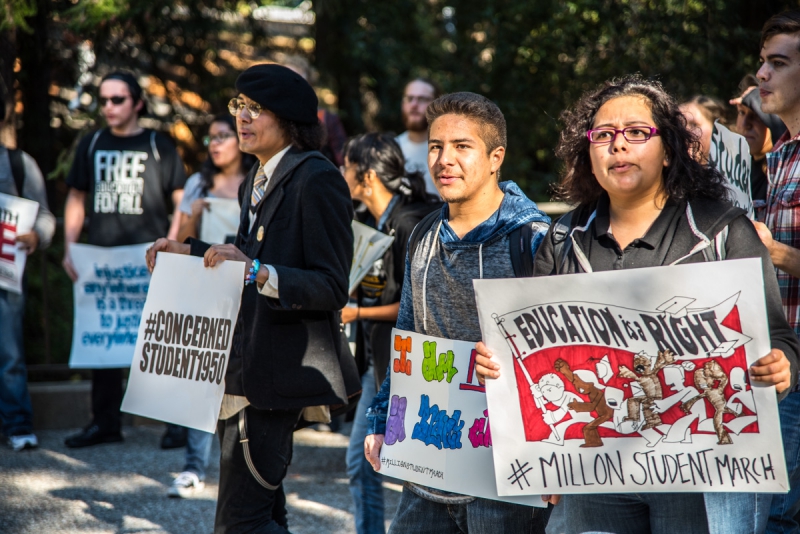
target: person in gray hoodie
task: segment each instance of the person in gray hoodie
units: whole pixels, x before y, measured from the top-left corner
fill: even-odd
[[[462,92],[443,96],[431,103],[426,112],[429,125],[429,167],[438,191],[446,204],[431,224],[421,223],[412,235],[407,255],[397,328],[447,339],[478,342],[481,335],[472,281],[481,278],[509,278],[515,276],[509,241],[511,233],[527,225],[531,228],[531,255],[535,253],[549,226],[549,218],[511,182],[499,182],[500,169],[505,155],[506,125],[502,112],[493,102],[478,94]],[[509,503],[450,493],[406,482],[390,532],[440,533],[445,532],[486,533],[493,532],[544,532],[548,511]],[[368,435],[365,441],[365,453],[376,472],[381,468],[379,455],[386,429],[391,373],[387,375],[368,412]]]

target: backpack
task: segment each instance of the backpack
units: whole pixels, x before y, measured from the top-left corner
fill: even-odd
[[[533,235],[533,231],[530,224],[525,224],[512,231],[509,235],[509,249],[512,266],[516,277],[531,277],[533,274],[533,263],[531,243]],[[412,258],[422,238],[431,228],[440,215],[441,211],[435,210],[422,219],[413,230],[409,239],[408,252]]]
[[[22,197],[25,178],[25,173],[23,157],[23,152],[19,149],[9,149],[7,150],[9,157],[11,170],[17,192],[17,196]]]

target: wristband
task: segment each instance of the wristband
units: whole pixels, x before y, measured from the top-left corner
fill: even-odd
[[[252,265],[249,270],[245,277],[245,285],[249,285],[255,282],[258,273],[261,267],[261,263],[258,259],[254,259]]]

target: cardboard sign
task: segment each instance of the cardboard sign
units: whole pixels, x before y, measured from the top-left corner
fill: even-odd
[[[391,393],[385,440],[381,452],[382,474],[449,492],[540,507],[546,506],[539,496],[499,496],[495,487],[492,448],[498,438],[493,433],[493,415],[489,415],[484,387],[478,384],[474,371],[474,343],[437,338],[395,329],[392,334],[393,346]]]
[[[742,136],[731,131],[716,121],[712,134],[712,139],[709,156],[709,164],[719,170],[726,178],[731,195],[730,199],[734,206],[740,207],[746,211],[750,219],[754,219],[754,212],[751,191],[751,176],[752,160],[746,139]]]
[[[497,487],[500,495],[544,493],[707,492],[787,492],[788,485],[774,388],[750,382],[748,367],[770,351],[761,263],[758,258],[676,266],[510,280],[478,280],[474,282],[483,337],[501,367],[501,376],[487,384],[489,410],[491,414]]]
[[[354,237],[354,252],[353,261],[350,272],[349,285],[349,293],[353,292],[372,267],[374,262],[383,256],[394,240],[394,236],[389,236],[354,220],[352,226]]]
[[[117,247],[100,247],[73,243],[70,247],[70,255],[79,278],[73,285],[74,299],[74,316],[72,346],[69,364],[71,368],[120,368],[130,366],[140,324],[141,315],[150,282],[150,276],[145,259],[146,250],[151,244],[145,244]]]
[[[0,288],[16,293],[22,294],[22,279],[28,254],[16,243],[17,236],[31,232],[37,216],[39,207],[38,203],[18,197],[0,193]]]
[[[225,376],[244,283],[244,262],[226,261],[214,268],[204,268],[203,258],[163,253],[158,253],[150,290],[144,307],[122,411],[214,433],[225,388]]]
[[[202,211],[200,234],[200,239],[211,244],[217,244],[232,243],[236,236],[239,227],[241,211],[238,200],[234,199],[216,198],[205,198],[209,205],[209,209]]]

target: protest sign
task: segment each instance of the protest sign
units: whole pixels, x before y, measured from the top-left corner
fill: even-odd
[[[492,447],[496,440],[489,422],[495,415],[489,415],[484,387],[478,384],[474,371],[474,343],[437,338],[395,329],[392,333],[391,393],[384,445],[381,451],[381,473],[436,489],[485,498],[541,507],[546,506],[539,496],[498,496],[495,485],[494,467],[492,461]]]
[[[353,292],[372,267],[374,262],[383,256],[394,240],[394,236],[389,236],[356,221],[353,221],[352,226],[354,237],[354,253],[353,260],[350,272],[349,285],[349,293]]]
[[[751,173],[752,161],[748,145],[744,137],[731,131],[716,121],[714,126],[709,154],[709,164],[719,170],[727,180],[727,184],[731,193],[730,199],[734,206],[740,207],[746,211],[750,219],[754,219],[754,212],[751,191]]]
[[[27,253],[17,245],[16,236],[31,232],[36,219],[39,207],[38,203],[18,197],[0,193],[0,288],[16,293],[22,293],[21,285],[27,257]]]
[[[203,258],[165,253],[159,253],[144,308],[127,387],[121,410],[146,417],[214,433],[225,388],[225,376],[244,283],[244,262],[226,261],[213,268],[203,267]]]
[[[474,282],[483,337],[501,367],[501,376],[487,384],[498,492],[502,495],[537,493],[714,492],[787,492],[788,486],[774,387],[750,383],[749,365],[770,351],[761,262],[758,258],[676,266],[510,280],[478,280]]]
[[[218,198],[208,197],[204,199],[210,207],[202,212],[200,233],[199,238],[207,243],[216,244],[232,243],[236,236],[239,225],[241,212],[238,200],[234,199]]]
[[[69,248],[72,261],[79,278],[73,285],[74,299],[74,313],[72,347],[69,364],[71,368],[118,368],[131,366],[141,315],[151,278],[144,257],[149,244],[114,247],[100,247],[73,243]]]

